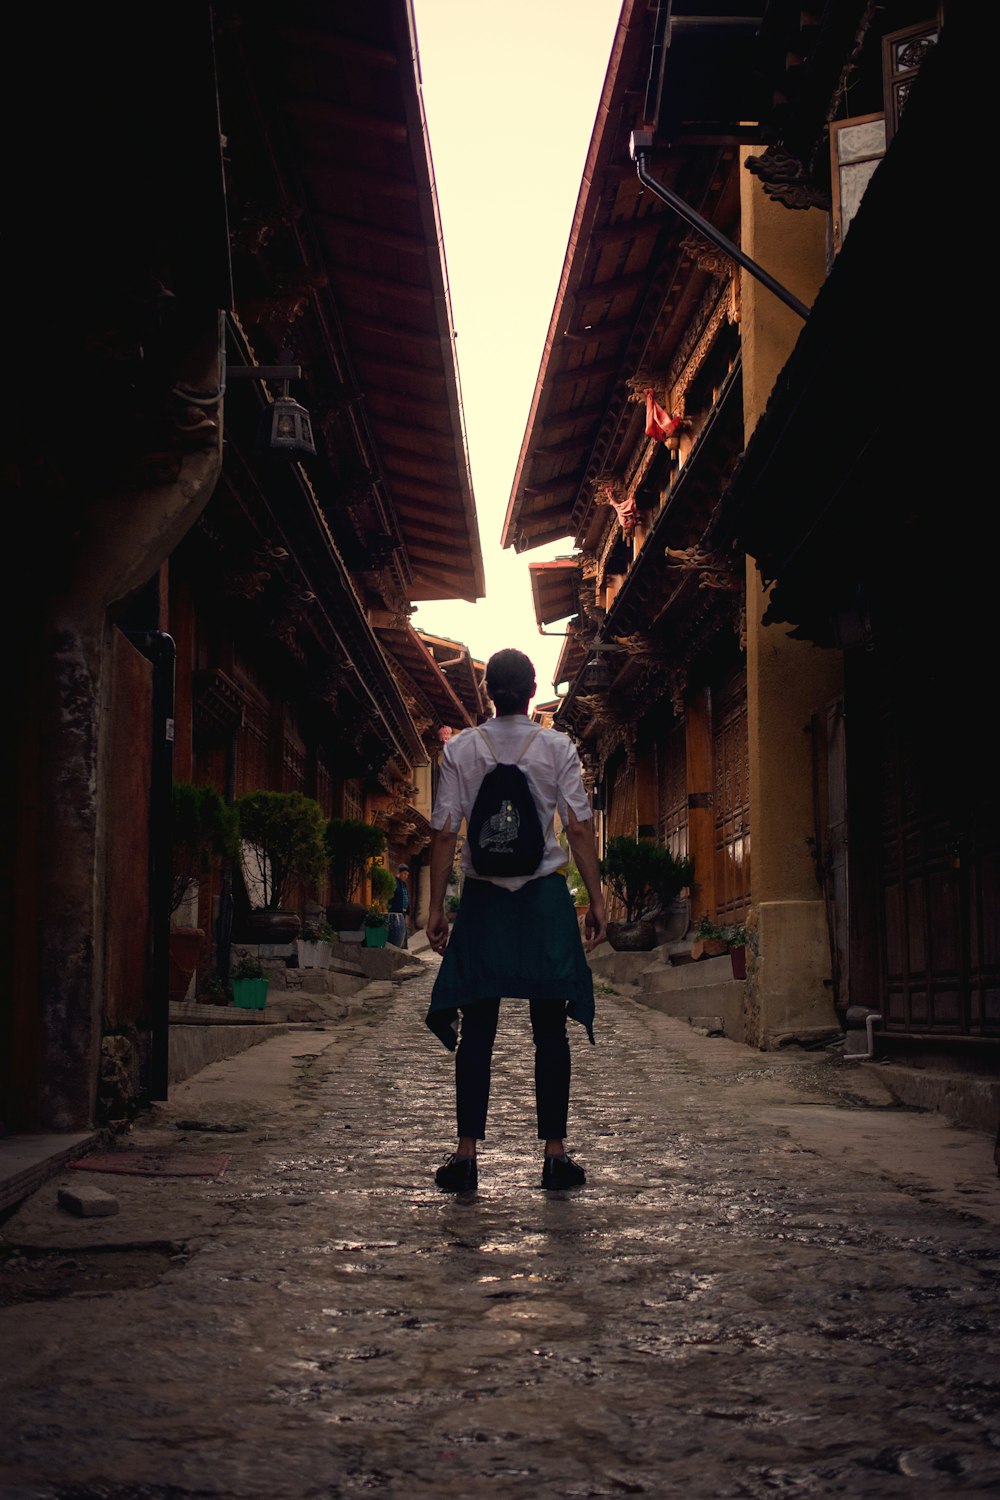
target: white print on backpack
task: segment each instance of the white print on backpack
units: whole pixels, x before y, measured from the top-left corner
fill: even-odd
[[[492,815],[484,825],[479,838],[479,847],[491,850],[495,853],[510,853],[512,844],[516,840],[520,825],[520,817],[512,802],[505,799],[501,804],[499,811]]]
[[[482,779],[468,818],[468,845],[471,862],[477,874],[488,877],[514,877],[534,873],[543,858],[545,837],[528,781],[517,763],[499,763],[489,737],[482,728],[476,727],[494,762],[493,767]],[[522,748],[520,759],[540,731],[538,725]]]

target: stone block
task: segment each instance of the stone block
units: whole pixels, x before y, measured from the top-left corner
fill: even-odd
[[[119,1202],[113,1195],[95,1186],[83,1185],[79,1187],[58,1189],[58,1203],[60,1207],[80,1217],[96,1217],[111,1216],[119,1213]]]

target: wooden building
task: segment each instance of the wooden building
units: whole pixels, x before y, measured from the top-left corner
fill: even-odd
[[[999,1035],[996,804],[979,750],[987,741],[980,696],[957,691],[977,650],[994,636],[981,560],[960,539],[976,429],[959,444],[934,437],[932,410],[958,320],[957,210],[962,161],[976,161],[983,137],[956,108],[959,80],[972,78],[969,22],[929,0],[834,0],[809,8],[783,3],[634,3],[624,0],[508,508],[503,543],[522,551],[567,539],[564,557],[530,566],[538,626],[569,630],[557,671],[567,690],[555,720],[580,743],[607,833],[647,833],[696,861],[692,914],[748,921],[755,937],[739,1039],[766,1048],[874,1014],[881,1047],[993,1072]]]
[[[230,799],[249,789],[302,790],[326,813],[382,822],[393,858],[420,854],[439,730],[474,721],[464,680],[456,691],[408,620],[417,601],[482,597],[485,580],[468,461],[448,290],[410,0],[259,6],[221,0],[218,4],[114,6],[52,18],[20,13],[12,29],[29,114],[8,124],[18,148],[5,250],[9,284],[18,288],[9,327],[19,354],[4,436],[4,480],[33,562],[31,596],[13,612],[15,725],[7,744],[4,935],[14,965],[2,1022],[2,1126],[7,1133],[72,1132],[121,1120],[140,1098],[165,1096],[169,1042],[167,990],[170,783],[211,782]],[[198,896],[209,942],[241,915],[238,877],[228,913],[220,876]]]

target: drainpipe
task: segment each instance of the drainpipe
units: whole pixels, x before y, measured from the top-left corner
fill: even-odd
[[[173,638],[163,631],[124,632],[152,664],[152,721],[153,735],[149,816],[150,842],[150,1015],[151,1019],[150,1096],[155,1102],[168,1099],[169,1054],[169,951],[172,880],[172,853],[171,818],[173,767],[175,668],[176,649]]]
[[[661,183],[657,182],[648,172],[646,161],[653,142],[653,132],[649,129],[636,129],[630,136],[630,156],[635,163],[639,180],[651,191],[744,268],[805,321],[809,317],[809,308],[747,256],[712,224]]]
[[[233,893],[234,869],[231,862],[226,861],[223,868],[217,916],[215,926],[215,970],[228,994],[230,979],[231,940],[234,912],[234,897]],[[226,746],[224,799],[227,806],[232,807],[235,800],[235,792],[238,725],[232,724],[229,730]]]
[[[882,1014],[860,1006],[848,1007],[846,1017],[848,1036],[852,1031],[860,1029],[860,1024],[863,1019],[866,1035],[867,1049],[864,1053],[854,1050],[845,1050],[843,1056],[845,1061],[870,1060],[875,1056],[874,1039],[874,1026],[882,1021]]]

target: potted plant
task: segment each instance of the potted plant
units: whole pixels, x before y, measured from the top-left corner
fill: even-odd
[[[363,918],[364,940],[365,946],[372,948],[377,948],[386,946],[388,935],[388,914],[384,906],[374,901],[367,909]]]
[[[286,906],[299,882],[312,882],[320,875],[325,859],[324,835],[325,819],[319,803],[299,792],[257,790],[238,799],[236,806],[243,849],[243,871],[251,906],[250,928],[262,941],[282,943],[294,939],[302,927],[298,914]]]
[[[678,857],[652,839],[617,836],[608,840],[600,865],[602,880],[623,909],[623,918],[608,923],[608,943],[618,951],[647,951],[656,945],[656,928],[653,918],[684,889],[693,883],[694,863],[688,856]]]
[[[245,950],[241,950],[240,954],[232,968],[231,975],[234,1005],[238,1008],[261,1009],[265,1008],[268,989],[268,981],[265,968],[258,958]]]
[[[303,922],[300,937],[295,941],[299,968],[319,968],[328,967],[332,956],[330,945],[336,938],[336,934],[323,914],[306,917]]]
[[[331,926],[345,941],[345,933],[354,934],[361,930],[365,913],[365,903],[359,899],[361,880],[372,861],[384,853],[387,843],[387,835],[382,829],[361,819],[336,818],[328,820],[324,832],[324,841],[334,897],[325,914]]]
[[[225,1005],[229,1002],[225,986],[220,976],[212,972],[199,982],[198,997],[199,1002],[204,1004]]]
[[[751,943],[750,935],[746,926],[740,923],[716,923],[705,914],[699,918],[694,930],[694,938],[691,948],[691,956],[694,961],[729,953],[731,961],[733,978],[746,979],[746,949]]]
[[[204,947],[205,933],[197,921],[197,897],[199,884],[217,859],[235,859],[239,846],[236,815],[214,787],[179,780],[171,788],[171,884],[168,988],[170,1001],[185,1000]],[[188,920],[179,920],[177,914],[183,910]]]

